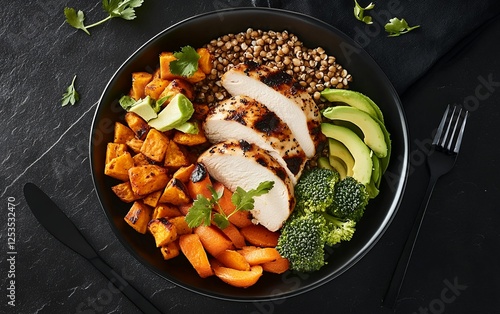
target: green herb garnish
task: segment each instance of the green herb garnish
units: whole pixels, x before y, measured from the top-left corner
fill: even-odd
[[[202,195],[198,195],[191,208],[186,216],[186,221],[191,228],[202,225],[209,226],[211,223],[212,210],[215,209],[216,213],[214,213],[213,220],[216,226],[222,229],[226,228],[229,224],[229,218],[236,213],[240,211],[248,211],[254,209],[254,197],[260,196],[266,194],[274,187],[274,181],[266,181],[260,183],[257,188],[246,191],[240,187],[237,187],[231,198],[232,203],[235,205],[235,209],[228,216],[220,207],[219,201],[222,195],[217,193],[211,185],[208,188],[212,194],[210,200]]]
[[[418,25],[410,27],[406,21],[403,19],[393,18],[388,21],[390,22],[385,25],[385,29],[387,33],[389,33],[388,37],[395,37],[407,33],[412,30],[420,27],[420,25]]]
[[[65,106],[69,104],[74,105],[79,99],[79,95],[74,86],[76,78],[75,74],[71,83],[67,88],[66,91],[63,95],[61,100],[62,104],[62,106]]]
[[[74,28],[82,30],[90,36],[88,29],[94,27],[103,23],[113,18],[118,17],[122,18],[126,20],[132,20],[136,18],[135,9],[141,6],[144,0],[102,0],[102,6],[104,11],[108,13],[107,17],[95,23],[88,25],[84,25],[85,16],[82,10],[77,11],[73,8],[66,7],[64,10],[64,14],[66,18],[66,22]]]
[[[372,17],[370,16],[364,16],[365,11],[370,10],[371,10],[374,8],[375,4],[371,2],[370,4],[365,7],[361,7],[357,1],[355,0],[354,0],[355,4],[354,9],[354,14],[356,18],[357,19],[367,24],[372,24]]]
[[[179,76],[189,77],[193,75],[198,69],[198,61],[200,56],[192,46],[186,46],[182,48],[180,52],[174,52],[174,56],[178,59],[170,62],[170,72],[175,75],[181,75]]]

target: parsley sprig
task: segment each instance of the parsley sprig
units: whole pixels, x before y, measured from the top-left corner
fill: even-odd
[[[236,213],[240,211],[251,211],[254,207],[254,198],[268,193],[274,186],[274,181],[264,181],[259,184],[257,188],[246,191],[240,187],[237,187],[231,198],[231,202],[235,205],[235,208],[228,216],[220,206],[219,201],[223,195],[223,192],[219,193],[211,186],[208,187],[211,193],[211,198],[209,199],[202,195],[198,195],[191,208],[186,216],[186,221],[191,228],[203,225],[208,226],[211,224],[212,216],[212,210],[216,210],[213,216],[213,221],[218,228],[225,229],[229,224],[229,218]]]
[[[365,11],[372,10],[375,6],[374,2],[373,4],[372,2],[365,7],[363,7],[355,0],[354,0],[355,4],[354,9],[354,14],[356,18],[357,19],[367,24],[372,24],[372,17],[370,16],[366,16],[364,15]]]
[[[99,25],[113,18],[118,17],[122,18],[126,20],[132,20],[136,18],[135,9],[141,6],[144,0],[102,0],[102,6],[104,11],[108,13],[107,17],[95,23],[88,25],[84,25],[85,16],[82,10],[78,10],[78,11],[73,8],[66,7],[64,10],[64,14],[66,18],[66,22],[74,28],[82,30],[90,36],[88,29]]]
[[[420,27],[420,25],[418,25],[410,27],[405,19],[399,19],[395,17],[389,20],[389,23],[386,24],[385,27],[386,32],[389,33],[388,37],[395,37],[407,33],[412,30]]]
[[[181,47],[181,51],[174,52],[174,57],[177,59],[169,63],[170,70],[172,74],[188,77],[192,76],[198,69],[198,61],[200,58],[200,56],[193,47],[189,46]]]
[[[75,84],[76,76],[75,74],[71,83],[67,88],[65,94],[64,92],[61,101],[62,106],[65,106],[69,104],[74,105],[79,99],[79,95],[77,91],[76,92]]]

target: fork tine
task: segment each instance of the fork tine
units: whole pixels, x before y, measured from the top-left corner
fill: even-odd
[[[444,136],[441,141],[441,144],[438,146],[444,147],[447,139],[448,139],[448,133],[449,133],[453,118],[455,113],[456,107],[453,107],[453,110],[449,119]]]
[[[452,132],[451,136],[450,136],[447,148],[448,152],[449,150],[450,152],[453,141],[453,140],[455,136],[455,133],[457,129],[458,123],[459,123],[462,112],[462,108],[461,107],[457,115],[457,116]],[[452,124],[453,120],[453,114],[450,119],[450,125]]]
[[[460,148],[464,132],[465,127],[467,120],[469,112],[467,111],[465,111],[465,116],[461,126],[460,129],[457,141],[455,147],[453,151],[456,153],[458,153]]]
[[[446,122],[449,110],[450,105],[448,105],[443,116],[441,121],[438,127],[438,129],[432,143],[432,145],[436,145],[438,144]]]

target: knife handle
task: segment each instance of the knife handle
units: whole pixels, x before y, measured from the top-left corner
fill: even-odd
[[[145,297],[137,290],[132,286],[119,274],[113,269],[102,259],[98,256],[95,257],[88,260],[104,275],[108,278],[115,287],[119,290],[134,304],[144,313],[150,314],[161,314],[161,312]]]

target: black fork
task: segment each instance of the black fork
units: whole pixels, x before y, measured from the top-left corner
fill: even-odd
[[[437,180],[452,169],[456,161],[458,155],[464,132],[467,119],[469,114],[467,110],[458,109],[454,106],[450,115],[450,106],[448,105],[440,123],[436,134],[432,142],[433,148],[429,153],[427,157],[427,162],[430,172],[430,179],[427,190],[420,208],[406,242],[392,277],[390,284],[383,301],[383,306],[390,308],[394,308],[403,282],[416,240],[432,193]]]

